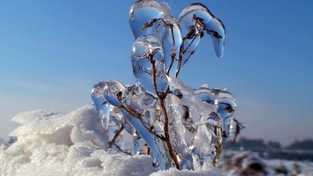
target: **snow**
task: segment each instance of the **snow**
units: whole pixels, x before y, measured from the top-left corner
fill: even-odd
[[[265,160],[266,164],[272,168],[283,165],[284,166],[289,170],[293,170],[295,166],[299,166],[302,173],[298,175],[301,176],[313,176],[313,163],[308,161],[299,161],[285,160],[274,159],[270,160]]]
[[[64,114],[53,111],[37,110],[20,113],[11,120],[22,124],[9,135],[16,136],[18,140],[6,150],[0,150],[0,175],[23,175],[32,176],[41,175],[50,176],[77,175],[91,176],[94,175],[145,175],[161,176],[178,175],[223,175],[217,171],[186,171],[188,170],[179,171],[173,168],[169,170],[156,172],[156,170],[152,165],[153,160],[150,156],[140,155],[131,156],[124,154],[112,154],[107,152],[108,145],[108,138],[104,135],[103,130],[95,109],[94,105],[87,105],[67,114]]]

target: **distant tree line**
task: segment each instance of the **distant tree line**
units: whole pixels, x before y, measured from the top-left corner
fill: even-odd
[[[282,146],[279,142],[275,141],[270,141],[266,142],[262,139],[250,139],[242,137],[237,141],[234,143],[231,141],[226,141],[224,144],[224,148],[227,149],[234,149],[259,150],[302,150],[313,151],[313,141],[312,139],[308,139],[302,140],[301,141],[297,140],[290,144],[285,147],[282,147]]]
[[[286,147],[286,149],[295,150],[313,150],[313,140],[309,139],[305,139],[307,140],[298,141],[298,140],[295,141],[291,144]]]
[[[231,141],[226,141],[223,146],[224,146],[224,149],[243,150],[251,150],[255,151],[256,150],[260,151],[267,150],[279,150],[283,148],[279,142],[272,141],[268,141],[267,143],[262,139],[250,139],[242,137],[237,141],[234,143]]]
[[[281,147],[283,146],[278,142],[274,141],[270,141],[266,142],[262,139],[256,139],[240,138],[239,140],[234,143],[231,141],[226,141],[223,146],[224,149],[235,150],[241,150],[257,152],[262,156],[264,157],[271,158],[283,159],[292,160],[308,160],[313,161],[313,141],[312,139],[308,139],[302,140],[301,141],[297,140],[290,144],[285,147]]]

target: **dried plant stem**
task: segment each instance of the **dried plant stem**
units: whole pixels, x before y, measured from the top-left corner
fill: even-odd
[[[163,98],[159,101],[161,101],[161,107],[164,112],[165,112],[164,117],[165,115],[164,130],[165,140],[167,145],[169,149],[170,156],[171,156],[175,164],[176,168],[180,170],[179,162],[178,161],[177,156],[174,151],[173,146],[171,142],[170,136],[169,133],[169,120],[164,103],[164,98]]]
[[[221,141],[220,139],[220,135],[218,135],[218,127],[214,127],[214,134],[216,138],[215,143],[215,148],[216,154],[212,161],[212,164],[215,168],[217,165],[218,161],[221,157],[222,151],[222,143],[219,141]]]
[[[118,137],[124,129],[124,125],[122,124],[119,129],[115,134],[113,138],[109,143],[109,148],[112,148],[113,145],[115,145],[115,142]]]
[[[128,152],[123,150],[124,149],[119,148],[121,147],[119,146],[115,144],[114,144],[118,150],[125,154],[132,156],[132,154]]]
[[[240,133],[241,128],[241,124],[235,119],[234,120],[236,123],[235,129],[235,133],[232,143],[233,141],[233,145],[236,141],[237,137]]]
[[[183,38],[183,41],[180,47],[179,59],[178,63],[179,61],[178,65],[178,69],[176,73],[176,77],[178,77],[179,74],[182,67],[189,59],[187,60],[183,63],[182,62],[182,58],[183,56],[193,43],[195,40],[197,36],[194,36],[192,40],[189,44],[185,49],[183,47],[185,40],[188,39],[187,36]],[[192,52],[190,56],[193,54]]]
[[[150,155],[150,150],[151,150],[149,146],[147,146],[146,149],[146,155]]]
[[[153,57],[155,53],[150,53],[149,59],[153,67],[152,69],[153,77],[153,82],[154,88],[160,102],[160,104],[161,108],[164,113],[164,133],[165,141],[169,151],[169,153],[175,164],[176,168],[180,170],[180,167],[178,159],[176,154],[175,154],[173,146],[170,138],[169,131],[169,119],[167,111],[164,102],[167,94],[163,93],[159,93],[157,88],[156,77],[156,71],[155,62],[153,59]]]

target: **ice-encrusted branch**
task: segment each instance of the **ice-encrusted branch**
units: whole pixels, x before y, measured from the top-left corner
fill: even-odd
[[[123,135],[125,131],[134,136],[134,153],[145,153],[154,157],[156,162],[155,166],[159,169],[168,169],[174,165],[178,169],[195,169],[204,167],[208,164],[216,167],[222,152],[222,139],[233,136],[235,140],[241,128],[240,124],[233,118],[236,107],[236,101],[230,92],[223,90],[202,87],[195,89],[190,88],[178,79],[183,66],[188,62],[200,43],[200,39],[206,34],[211,36],[216,55],[221,58],[224,50],[225,30],[223,23],[210,12],[203,4],[197,3],[192,4],[183,9],[177,19],[174,18],[167,3],[160,3],[154,0],[140,0],[133,4],[130,11],[129,21],[135,40],[131,52],[131,61],[136,83],[132,86],[127,87],[115,80],[100,82],[94,88],[92,97],[100,116],[105,129],[110,128],[115,129],[113,134],[108,134],[112,140],[109,144],[110,149],[114,146],[121,152],[126,151],[119,145],[115,144]],[[147,145],[149,151],[142,152]],[[118,112],[112,111],[118,108]]]

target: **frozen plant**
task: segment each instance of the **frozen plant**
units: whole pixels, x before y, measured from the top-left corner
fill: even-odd
[[[222,57],[224,49],[225,31],[223,23],[212,14],[203,4],[195,3],[184,8],[177,19],[172,16],[170,8],[167,3],[160,3],[154,0],[139,0],[132,5],[129,14],[129,23],[135,38],[130,57],[136,83],[131,86],[126,86],[116,80],[99,82],[92,89],[92,98],[97,109],[106,135],[110,140],[109,144],[111,152],[121,152],[129,154],[150,154],[155,160],[154,164],[158,169],[163,170],[173,167],[180,169],[204,169],[217,165],[222,151],[222,139],[238,134],[240,126],[234,118],[234,114],[236,107],[236,101],[232,94],[226,90],[212,89],[205,86],[195,89],[190,88],[178,79],[180,71],[196,50],[201,38],[206,34],[211,36],[217,57]],[[132,149],[124,147],[123,131],[125,130],[133,136],[133,145]]]

